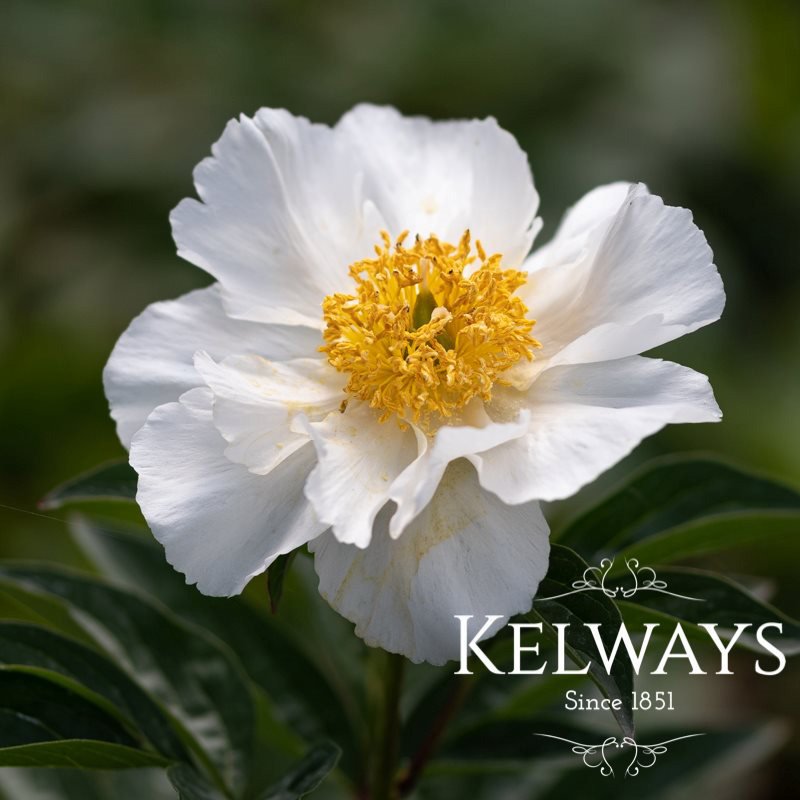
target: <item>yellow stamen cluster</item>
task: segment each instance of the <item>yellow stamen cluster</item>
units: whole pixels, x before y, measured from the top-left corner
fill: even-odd
[[[450,417],[476,396],[489,401],[493,384],[502,382],[501,374],[523,358],[531,360],[538,343],[530,334],[535,322],[527,317],[527,306],[514,293],[525,281],[525,273],[500,267],[501,254],[487,256],[478,241],[473,255],[468,230],[456,247],[433,236],[405,247],[406,231],[393,245],[387,232],[382,233],[383,244],[375,247],[376,257],[351,264],[350,273],[356,284],[356,294],[335,294],[324,298],[325,344],[321,349],[336,369],[350,375],[345,391],[382,411],[381,422],[396,414],[401,424],[407,419],[429,429],[438,419]],[[479,261],[473,270],[466,268]]]

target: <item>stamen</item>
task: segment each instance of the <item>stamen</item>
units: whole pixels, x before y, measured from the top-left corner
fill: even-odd
[[[526,273],[500,269],[501,254],[487,255],[477,240],[473,256],[469,230],[464,232],[457,246],[441,241],[433,235],[424,240],[417,236],[411,248],[404,245],[409,231],[404,231],[393,243],[387,231],[381,233],[382,244],[375,247],[376,258],[355,262],[348,270],[356,285],[354,295],[336,294],[324,298],[325,344],[321,349],[335,368],[350,375],[345,391],[382,411],[382,422],[395,415],[401,425],[410,420],[429,430],[477,397],[490,401],[492,387],[503,372],[523,358],[530,360],[539,344],[530,334],[535,322],[527,317],[528,308],[514,292],[525,283]],[[481,264],[466,278],[463,271],[478,259]]]

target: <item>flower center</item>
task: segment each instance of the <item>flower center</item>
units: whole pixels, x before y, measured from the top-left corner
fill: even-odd
[[[396,414],[401,425],[409,420],[429,429],[477,397],[489,402],[493,385],[504,383],[500,375],[523,358],[530,360],[539,344],[530,334],[535,322],[527,317],[527,307],[514,292],[525,283],[525,272],[500,269],[501,254],[487,256],[478,240],[473,256],[469,230],[465,232],[457,246],[441,241],[433,235],[424,240],[418,237],[410,247],[404,244],[408,232],[402,233],[393,247],[389,234],[382,232],[382,245],[375,246],[376,258],[356,262],[348,269],[355,283],[355,294],[333,294],[323,300],[325,352],[331,365],[350,376],[345,391],[382,411],[381,422]]]

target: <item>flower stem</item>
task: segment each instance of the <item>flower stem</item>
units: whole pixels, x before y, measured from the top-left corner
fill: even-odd
[[[400,726],[400,705],[405,659],[401,656],[387,653],[385,669],[383,677],[383,692],[377,730],[376,757],[372,800],[395,800],[397,796],[396,776]]]

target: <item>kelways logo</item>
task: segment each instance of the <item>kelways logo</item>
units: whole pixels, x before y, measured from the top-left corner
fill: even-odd
[[[704,614],[694,614],[689,610],[706,599],[676,592],[649,567],[642,567],[635,558],[624,561],[625,572],[614,582],[613,559],[605,559],[596,567],[588,567],[571,585],[562,579],[550,581],[549,586],[566,589],[557,594],[537,595],[536,602],[552,601],[554,606],[612,606],[609,600],[626,602],[640,594],[652,593],[664,596],[656,602],[671,604],[685,613],[684,624],[690,625],[696,647],[701,631],[704,660],[710,643],[713,663],[703,668],[683,624],[677,619],[666,622],[645,622],[630,630],[618,614],[606,617],[606,622],[589,622],[570,612],[562,616],[579,622],[537,621],[508,623],[502,615],[487,615],[483,619],[468,615],[454,615],[460,627],[460,664],[456,675],[471,675],[470,658],[479,660],[488,671],[497,675],[527,675],[596,676],[602,670],[609,676],[627,661],[634,675],[647,674],[661,677],[677,670],[693,675],[733,675],[729,659],[736,644],[744,642],[759,651],[753,668],[758,675],[775,676],[784,670],[788,660],[779,645],[785,623],[759,617],[757,622],[735,622],[735,615],[725,614],[724,623],[698,621]],[[625,711],[675,711],[673,691],[636,691],[632,687],[624,696],[589,697],[571,688],[564,696],[564,709],[571,712],[612,711],[623,728],[623,736],[609,736],[601,741],[583,741],[549,733],[531,734],[564,743],[589,767],[606,777],[615,775],[614,765],[627,778],[653,766],[672,744],[706,735],[697,732],[643,744],[636,741],[630,716],[624,724]],[[479,644],[504,628],[510,629],[511,659],[506,648],[502,648],[503,666],[513,662],[513,668],[502,670]],[[600,592],[602,603],[572,596]],[[556,645],[544,655],[540,651],[540,638]],[[580,639],[581,660],[576,662],[572,645]],[[590,652],[594,654],[590,660],[583,657]]]
[[[478,643],[498,631],[498,623],[505,618],[501,615],[486,615],[484,620],[475,620],[474,615],[454,615],[460,625],[460,668],[455,674],[470,675],[469,656],[474,655],[492,674],[541,675],[548,672],[548,661],[540,659],[540,642],[522,644],[524,635],[528,640],[544,633],[544,622],[508,623],[513,639],[513,669],[505,672],[492,662]],[[756,643],[768,657],[755,662],[755,673],[767,676],[778,675],[786,667],[786,657],[774,640],[783,633],[783,622],[764,622],[756,627],[751,622],[738,622],[723,629],[718,623],[698,623],[694,626],[704,631],[720,655],[716,675],[733,675],[728,665],[731,651],[743,635],[753,636]],[[614,563],[613,559],[604,559],[598,567],[587,567],[582,577],[573,582],[571,590],[560,594],[536,598],[540,600],[557,600],[583,592],[602,592],[606,597],[626,600],[641,592],[657,592],[687,601],[703,602],[702,598],[687,597],[670,591],[666,582],[659,579],[652,567],[642,567],[636,559],[625,560],[628,582],[613,586],[607,585]],[[637,647],[624,621],[620,626],[612,643],[607,645],[602,634],[600,623],[581,622],[593,639],[600,663],[609,675],[620,652],[624,650],[635,674],[639,675],[651,647],[654,633],[661,632],[662,623],[647,622],[634,633],[642,639]],[[678,662],[693,675],[705,675],[709,672],[702,668],[683,626],[677,621],[665,641],[655,668],[650,670],[650,675],[667,675],[672,662]],[[567,667],[567,642],[571,623],[551,623],[556,637],[556,660],[552,675],[587,675],[593,666],[591,662],[576,670]]]

